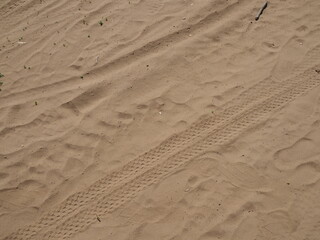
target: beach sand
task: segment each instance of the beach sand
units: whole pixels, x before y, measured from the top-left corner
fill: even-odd
[[[53,239],[174,240],[182,239],[265,240],[318,240],[320,232],[320,0],[271,0],[258,21],[254,18],[265,1],[247,0],[122,0],[1,0],[0,5],[0,233],[1,240]]]

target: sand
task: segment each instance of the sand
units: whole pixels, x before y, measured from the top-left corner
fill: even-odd
[[[55,239],[171,240],[175,239],[290,240],[318,240],[320,235],[320,27],[320,0],[272,0],[258,21],[253,20],[265,1],[247,0],[122,0],[1,0],[0,5],[0,70],[1,76],[0,107],[0,240]]]

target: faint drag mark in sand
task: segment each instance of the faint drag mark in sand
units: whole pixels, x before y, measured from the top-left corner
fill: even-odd
[[[234,12],[234,11],[242,13],[241,16],[246,14],[240,10],[248,7],[249,3],[241,0],[241,2],[232,4],[227,6],[220,12],[216,12],[210,13],[199,21],[187,27],[150,42],[120,57],[115,59],[108,63],[91,71],[92,75],[95,73],[103,75],[108,74],[113,71],[121,69],[125,66],[136,62],[140,59],[151,56],[151,55],[168,49],[167,48],[168,43],[172,47],[183,41],[188,40],[190,34],[194,35],[205,31],[208,27],[216,24],[220,25],[221,24],[218,20],[222,18],[222,16],[227,16]],[[16,92],[2,98],[0,98],[0,108],[2,103],[6,106],[20,103],[30,99],[34,99],[41,92],[45,91],[47,95],[51,96],[64,91],[69,91],[75,88],[74,86],[81,87],[87,87],[99,82],[105,81],[105,79],[90,79],[90,81],[83,81],[78,77],[73,77],[65,80],[26,90],[22,92]],[[231,21],[232,26],[236,21]]]

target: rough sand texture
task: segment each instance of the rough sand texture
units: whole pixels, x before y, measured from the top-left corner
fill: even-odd
[[[0,96],[0,240],[56,239],[171,240],[175,239],[290,240],[319,240],[320,232],[320,5],[320,0],[272,0],[258,21],[253,20],[265,1],[249,0],[89,0],[1,0],[0,5],[0,71],[3,75]]]

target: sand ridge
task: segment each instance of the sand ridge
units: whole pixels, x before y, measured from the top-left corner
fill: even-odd
[[[320,232],[318,219],[319,177],[319,122],[320,46],[317,41],[320,35],[317,11],[320,7],[316,0],[300,1],[272,1],[258,22],[253,19],[261,4],[254,1],[164,1],[42,1],[10,1],[1,3],[0,8],[3,15],[0,25],[7,33],[0,36],[0,71],[3,75],[0,97],[0,238],[5,239],[154,239],[316,239]]]

